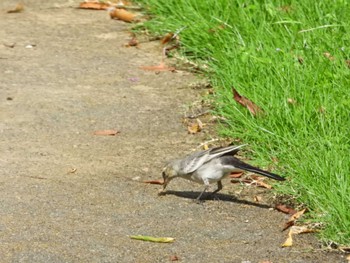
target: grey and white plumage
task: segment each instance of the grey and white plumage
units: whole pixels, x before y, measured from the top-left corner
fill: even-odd
[[[203,194],[209,187],[209,185],[216,182],[218,187],[213,193],[216,193],[222,189],[222,185],[221,180],[228,176],[233,172],[238,172],[247,171],[259,174],[276,180],[282,181],[286,179],[274,173],[266,171],[260,169],[243,162],[235,157],[234,156],[244,145],[236,146],[220,147],[209,149],[204,151],[196,152],[185,157],[186,158],[175,160],[170,162],[164,167],[162,175],[164,180],[163,189],[159,194],[164,194],[167,186],[171,180],[178,177],[193,181],[205,185],[205,188],[197,198],[198,201]]]

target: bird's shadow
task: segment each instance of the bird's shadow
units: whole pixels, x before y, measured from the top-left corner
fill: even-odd
[[[204,202],[210,200],[216,200],[220,201],[231,202],[241,204],[249,205],[257,207],[267,209],[272,207],[270,205],[253,202],[247,200],[239,199],[237,197],[230,195],[218,193],[214,194],[209,193],[205,193],[200,200],[200,202]],[[200,192],[186,191],[179,191],[167,190],[165,194],[168,195],[173,195],[184,198],[189,199],[193,199],[191,200],[196,201],[196,198],[199,196]]]

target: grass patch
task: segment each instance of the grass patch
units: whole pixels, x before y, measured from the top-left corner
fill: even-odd
[[[288,177],[290,181],[279,186],[277,190],[296,196],[300,202],[306,203],[312,214],[313,220],[326,223],[326,228],[320,235],[325,240],[331,240],[341,244],[349,245],[350,235],[350,98],[350,61],[346,62],[350,57],[350,21],[348,17],[350,10],[350,3],[344,0],[306,1],[255,1],[227,0],[207,1],[185,0],[149,0],[143,1],[156,16],[144,25],[156,33],[174,32],[184,26],[188,27],[181,32],[182,53],[209,66],[207,74],[215,88],[216,112],[227,119],[227,123],[221,127],[220,131],[222,135],[241,139],[252,146],[257,164],[264,166],[272,162],[272,157],[277,158],[276,171]],[[252,100],[264,110],[263,116],[253,116],[244,108],[233,101],[231,89],[233,85],[240,94]]]

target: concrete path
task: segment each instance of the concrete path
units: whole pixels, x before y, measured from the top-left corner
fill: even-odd
[[[8,15],[5,11],[14,7],[14,1],[4,0],[0,4],[0,202],[0,262],[167,262],[176,255],[181,262],[342,262],[343,258],[339,255],[321,252],[314,249],[318,242],[311,236],[299,236],[294,247],[285,249],[279,248],[287,234],[280,231],[285,219],[284,215],[254,201],[249,189],[239,196],[234,196],[241,188],[228,182],[218,200],[208,200],[201,206],[191,201],[203,187],[176,179],[169,187],[173,193],[163,197],[157,197],[159,186],[142,184],[143,180],[160,179],[160,172],[166,161],[188,153],[206,138],[206,134],[191,136],[181,122],[186,106],[199,99],[198,92],[188,87],[196,78],[185,72],[147,72],[139,69],[140,66],[155,65],[161,61],[159,43],[144,43],[138,48],[125,48],[130,38],[127,25],[120,21],[110,20],[106,12],[75,9],[79,2],[63,0],[24,0],[25,10],[21,13]],[[128,235],[174,236],[176,243],[162,244],[130,240]],[[117,128],[120,133],[115,136],[95,136],[93,131]]]

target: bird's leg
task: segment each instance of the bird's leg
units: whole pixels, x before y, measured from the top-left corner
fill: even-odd
[[[218,181],[217,184],[218,188],[214,191],[210,194],[213,195],[222,190],[223,188],[222,182],[220,181]]]
[[[203,194],[208,190],[209,186],[210,185],[206,185],[204,189],[195,200],[197,203],[200,203],[201,200],[200,200]]]
[[[202,196],[208,189],[210,187],[209,182],[207,179],[203,179],[205,186],[205,188],[204,189],[196,199],[196,202],[200,202],[200,200]]]

